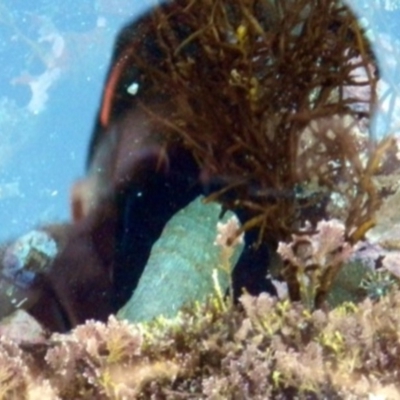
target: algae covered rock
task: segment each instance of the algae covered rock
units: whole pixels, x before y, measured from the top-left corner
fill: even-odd
[[[31,343],[40,343],[45,341],[46,333],[44,328],[40,325],[38,321],[24,310],[23,309],[19,309],[0,321],[0,336],[5,340],[12,340],[18,343],[28,342]]]
[[[335,279],[327,296],[327,301],[331,308],[337,307],[346,302],[353,302],[357,304],[365,298],[367,293],[361,286],[363,280],[367,278],[368,274],[373,271],[360,261],[354,260],[353,261],[346,263],[341,269]]]
[[[215,203],[204,204],[201,196],[185,208],[176,214],[167,224],[160,238],[154,245],[146,267],[137,287],[128,303],[119,312],[117,317],[134,322],[150,320],[157,316],[172,317],[186,304],[197,301],[202,302],[217,289],[213,276],[217,270],[219,288],[224,293],[229,285],[229,275],[225,269],[227,259],[222,252],[221,247],[214,244],[217,234],[217,222],[225,222],[235,215],[229,211],[220,220],[221,206]],[[229,262],[234,266],[244,246],[237,246]]]

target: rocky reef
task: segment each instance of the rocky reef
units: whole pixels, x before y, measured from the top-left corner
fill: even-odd
[[[156,9],[145,18],[141,33],[146,37],[162,62],[149,65],[146,46],[124,54],[121,62],[134,64],[138,69],[123,69],[120,83],[135,75],[134,86],[124,87],[132,97],[146,87],[147,93],[134,103],[165,136],[166,142],[179,143],[192,152],[207,185],[216,177],[225,185],[176,214],[157,243],[136,289],[123,308],[105,322],[90,320],[64,335],[47,332],[23,310],[2,321],[0,328],[0,399],[235,399],[399,399],[400,338],[397,331],[400,324],[400,216],[399,199],[400,193],[399,84],[394,71],[399,71],[399,40],[391,33],[359,27],[355,16],[341,1],[325,0],[260,1],[242,0],[237,2],[176,0]],[[237,305],[232,297],[231,271],[240,250],[240,236],[252,229],[258,230],[254,246],[267,243],[272,247],[269,274],[278,296],[241,294]],[[1,277],[23,284],[29,277],[13,257]],[[218,217],[228,210],[243,217],[241,226],[234,223],[217,235]],[[105,123],[116,114],[106,114],[114,107],[123,113],[126,97],[111,100],[103,107]],[[387,43],[388,57],[378,63],[372,47]],[[148,106],[155,98],[168,104],[168,115]],[[388,10],[372,2],[368,10],[386,19]],[[39,261],[48,253],[39,248]],[[11,255],[22,255],[11,246]]]
[[[285,399],[299,398],[369,399],[373,396],[384,399],[399,399],[398,376],[400,343],[398,337],[399,313],[392,312],[400,307],[400,295],[397,289],[376,301],[367,299],[357,304],[345,303],[333,310],[318,310],[311,312],[302,305],[275,299],[264,294],[256,298],[245,294],[241,299],[242,310],[222,307],[217,297],[212,298],[203,305],[182,310],[174,320],[158,319],[148,324],[134,325],[111,317],[107,323],[89,321],[66,335],[55,334],[39,343],[18,344],[3,337],[0,340],[0,398],[7,399],[146,399]]]

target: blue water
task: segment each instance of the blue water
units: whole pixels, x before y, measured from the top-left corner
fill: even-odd
[[[38,0],[31,2],[20,0],[0,0],[0,222],[0,240],[17,236],[31,229],[38,224],[57,221],[66,221],[69,217],[69,189],[73,181],[83,175],[87,145],[98,106],[105,75],[116,34],[123,24],[142,11],[146,6],[145,2],[120,0],[101,1],[87,0]]]

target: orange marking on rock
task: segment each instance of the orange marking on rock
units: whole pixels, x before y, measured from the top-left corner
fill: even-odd
[[[124,53],[113,68],[111,72],[107,83],[104,90],[103,99],[102,105],[100,113],[100,121],[103,127],[105,127],[109,124],[111,115],[112,108],[115,96],[115,91],[119,78],[121,77],[122,71],[127,62],[128,58],[125,53]]]

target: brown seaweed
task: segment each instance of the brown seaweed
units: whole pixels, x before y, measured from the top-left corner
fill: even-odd
[[[369,126],[376,102],[376,87],[379,76],[378,66],[368,42],[354,15],[340,0],[308,0],[276,1],[242,0],[233,4],[227,1],[198,1],[178,0],[158,6],[139,25],[139,34],[129,38],[129,46],[124,46],[124,39],[119,44],[120,56],[109,82],[127,82],[134,69],[137,81],[133,82],[139,94],[131,103],[147,115],[152,124],[163,134],[160,140],[166,150],[177,143],[188,149],[197,161],[204,183],[219,177],[228,184],[208,195],[207,201],[220,201],[226,209],[247,215],[241,230],[259,229],[258,242],[278,243],[303,230],[308,220],[311,234],[320,219],[336,217],[345,222],[345,238],[351,243],[358,241],[375,223],[375,213],[381,200],[373,179],[385,163],[385,155],[394,142],[391,136],[378,143],[370,138]],[[123,109],[122,100],[110,98],[103,106],[104,123],[108,123],[109,111]],[[323,287],[329,287],[333,275]]]

